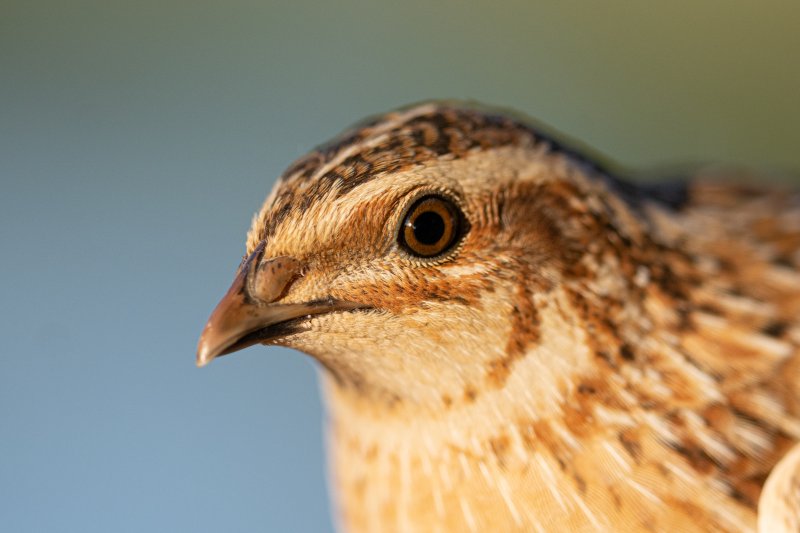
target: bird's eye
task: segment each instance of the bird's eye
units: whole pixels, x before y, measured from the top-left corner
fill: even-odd
[[[458,208],[450,201],[439,196],[425,196],[413,204],[408,210],[406,214],[398,236],[399,244],[414,256],[429,258],[440,255],[452,247],[456,243],[461,232],[461,225],[462,217]]]

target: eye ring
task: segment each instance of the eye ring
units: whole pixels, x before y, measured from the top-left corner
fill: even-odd
[[[428,195],[419,199],[410,206],[404,216],[398,234],[398,242],[405,251],[414,256],[426,259],[434,258],[443,254],[452,248],[458,241],[465,226],[462,213],[456,205],[450,200],[438,195]]]

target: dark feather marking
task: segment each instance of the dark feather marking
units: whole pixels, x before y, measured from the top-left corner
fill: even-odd
[[[682,181],[653,184],[637,184],[626,181],[611,171],[595,157],[572,147],[536,127],[496,113],[486,113],[473,109],[442,105],[429,113],[416,116],[386,133],[387,141],[376,146],[367,147],[349,157],[319,178],[319,182],[328,182],[327,186],[312,187],[298,192],[299,198],[275,199],[281,216],[273,216],[267,221],[265,237],[270,237],[291,208],[284,204],[302,204],[305,209],[336,184],[339,196],[348,194],[360,186],[385,173],[397,171],[444,157],[455,159],[463,158],[476,150],[486,150],[503,146],[526,143],[546,145],[551,152],[563,154],[577,165],[589,170],[589,174],[602,181],[634,208],[639,209],[649,202],[655,202],[675,210],[682,208],[688,200],[688,186]],[[382,122],[393,119],[396,115],[391,113],[369,121],[359,128],[348,130],[292,164],[280,179],[307,182],[314,173],[352,145],[366,141]]]

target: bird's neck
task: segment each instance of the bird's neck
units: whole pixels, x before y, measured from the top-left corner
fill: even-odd
[[[636,308],[600,308],[602,295],[585,286],[579,291],[564,285],[539,306],[540,338],[523,355],[509,363],[479,390],[448,405],[440,402],[425,406],[410,401],[380,402],[328,376],[323,378],[329,417],[329,454],[333,492],[340,519],[348,531],[440,531],[625,530],[701,531],[747,529],[754,521],[753,507],[693,474],[695,456],[705,457],[702,446],[693,443],[692,429],[684,420],[665,420],[656,407],[663,402],[679,402],[688,389],[702,391],[703,383],[687,385],[696,372],[670,345],[666,323],[674,322],[674,303],[661,294],[639,301]],[[634,345],[629,342],[638,327],[648,327],[656,345]],[[671,389],[649,368],[657,364],[667,378],[688,380],[685,388]],[[706,465],[708,478],[717,476],[714,464]],[[627,505],[623,502],[648,502],[646,507]],[[698,418],[687,410],[687,421]]]
[[[572,384],[591,383],[595,365],[586,331],[569,318],[572,304],[566,291],[556,291],[537,309],[541,335],[535,345],[513,359],[497,360],[498,354],[489,348],[472,356],[481,362],[478,380],[469,380],[461,394],[450,393],[443,401],[438,388],[430,403],[421,403],[407,396],[395,402],[380,401],[325,374],[324,389],[329,415],[329,436],[332,483],[342,517],[352,531],[382,530],[381,524],[394,523],[402,530],[402,520],[409,520],[410,531],[435,518],[444,530],[523,530],[531,524],[519,516],[511,495],[522,482],[521,474],[535,449],[541,451],[542,470],[535,475],[559,472],[559,463],[565,461],[571,450],[580,448],[580,437],[567,424],[582,424],[578,409],[564,409],[579,394]],[[498,505],[510,510],[495,524],[488,523],[489,514],[475,508],[461,508],[468,501],[481,501],[477,495],[485,489],[487,480],[498,485],[485,502],[487,510]],[[547,499],[547,485],[543,479],[518,494],[522,498]],[[436,517],[428,516],[435,509]]]

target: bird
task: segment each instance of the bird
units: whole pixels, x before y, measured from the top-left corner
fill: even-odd
[[[198,344],[197,365],[256,344],[291,347],[318,361],[327,417],[329,465],[337,527],[346,532],[753,531],[797,531],[800,520],[800,233],[800,191],[788,184],[766,183],[753,173],[699,168],[665,181],[642,181],[586,147],[514,112],[461,101],[428,101],[365,120],[295,161],[280,177],[249,228],[244,256],[231,286],[209,318]]]

